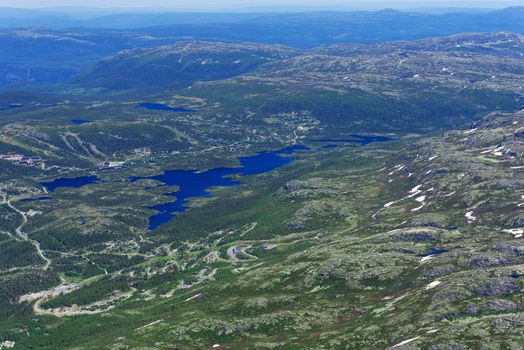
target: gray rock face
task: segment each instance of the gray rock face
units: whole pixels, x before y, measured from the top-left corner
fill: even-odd
[[[464,350],[465,348],[461,345],[453,343],[454,344],[440,344],[434,345],[430,347],[430,350]]]
[[[523,189],[524,187],[524,181],[512,180],[514,181],[510,181],[504,182],[501,184],[504,189],[509,191],[510,190],[516,190]]]
[[[433,279],[447,275],[455,271],[457,269],[452,265],[445,265],[443,266],[439,266],[425,272],[422,276],[422,278],[427,279]]]
[[[481,312],[482,308],[479,306],[475,304],[469,304],[464,310],[465,313],[468,314],[476,314],[480,312]]]
[[[284,190],[290,192],[295,191],[301,188],[302,186],[302,185],[299,181],[293,180],[288,182],[283,186],[283,188]]]
[[[497,318],[491,321],[492,326],[496,328],[500,328],[502,329],[506,328],[510,328],[524,325],[524,315],[517,315],[513,316],[500,318]]]
[[[460,203],[462,206],[469,207],[475,202],[475,198],[470,194],[466,194],[461,198]]]
[[[436,227],[438,228],[445,227],[445,223],[446,219],[444,216],[436,214],[421,214],[414,218],[413,219],[411,223],[412,226],[419,226]]]
[[[515,246],[511,244],[503,243],[501,243],[496,246],[497,251],[518,256],[524,256],[524,248]]]
[[[407,232],[401,233],[393,237],[394,240],[405,241],[428,242],[434,242],[439,240],[438,236],[434,233],[429,231],[421,231],[417,232]]]
[[[316,275],[317,279],[321,281],[328,280],[326,279],[331,278],[344,279],[346,276],[346,272],[342,266],[341,262],[336,259],[329,259],[321,266],[319,268]]]
[[[511,222],[512,226],[517,227],[519,227],[524,226],[524,213],[523,213],[514,218]]]
[[[522,288],[519,283],[513,279],[508,277],[497,277],[490,279],[476,288],[475,293],[480,296],[497,296],[510,294],[518,291]]]
[[[479,267],[483,267],[498,266],[502,265],[511,264],[515,262],[515,260],[510,258],[502,257],[493,257],[489,256],[489,257],[476,258],[471,261],[471,265]]]
[[[508,300],[496,299],[495,300],[491,300],[487,302],[486,309],[491,311],[498,312],[509,311],[517,309],[517,304],[512,301]]]
[[[509,300],[499,299],[494,299],[481,304],[472,303],[467,306],[463,311],[467,314],[476,314],[482,312],[504,312],[511,311],[517,309],[517,304]]]
[[[456,291],[447,291],[443,292],[439,292],[434,295],[434,300],[437,301],[442,302],[447,301],[445,302],[454,301],[458,301],[463,300],[467,297],[464,293]]]
[[[434,316],[434,320],[439,321],[450,319],[457,317],[459,314],[459,312],[455,311],[447,311],[449,312],[440,313]]]

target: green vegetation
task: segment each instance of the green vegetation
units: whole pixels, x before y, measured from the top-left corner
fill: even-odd
[[[341,46],[305,51],[253,44],[194,44],[191,51],[170,74],[180,74],[180,81],[156,86],[148,80],[164,72],[157,67],[180,59],[181,46],[143,50],[102,61],[82,77],[93,84],[57,87],[71,93],[83,88],[86,96],[62,96],[49,107],[25,106],[0,112],[0,155],[4,155],[0,179],[0,341],[13,341],[18,349],[200,349],[213,348],[242,349],[387,349],[399,344],[398,349],[476,349],[489,342],[494,348],[517,349],[522,344],[524,268],[523,224],[523,112],[510,112],[521,107],[522,97],[514,84],[519,84],[523,58],[508,55],[508,50],[522,52],[522,40],[509,34],[472,34],[464,36],[370,46]],[[299,144],[309,148],[286,156],[296,160],[282,167],[255,175],[232,175],[238,186],[210,188],[211,195],[188,199],[188,209],[154,230],[148,230],[148,219],[157,212],[150,208],[177,200],[179,185],[167,186],[153,177],[169,170],[201,170],[240,166],[240,157]],[[77,187],[45,188],[44,181],[97,175],[99,182]],[[136,108],[141,101],[198,109],[194,113]],[[129,65],[139,72],[131,77],[150,89],[132,91],[122,75]],[[355,134],[390,136],[394,140],[360,145]],[[211,52],[219,71],[202,67],[203,58]],[[118,75],[114,86],[107,86],[112,74]],[[40,101],[36,92],[23,100]],[[72,123],[73,118],[90,121],[80,125]]]

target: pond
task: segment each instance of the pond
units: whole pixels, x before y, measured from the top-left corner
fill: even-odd
[[[0,105],[0,111],[9,110],[22,107],[22,105],[20,104],[9,104],[7,105]]]
[[[331,139],[333,138],[325,139],[320,139],[312,140],[313,142],[336,143],[357,143],[363,146],[373,143],[378,142],[387,142],[395,139],[389,137],[383,136],[376,136],[362,135],[352,134],[350,139]]]
[[[50,196],[40,196],[42,197],[30,198],[26,198],[21,200],[21,202],[29,202],[40,201],[44,201],[52,199],[52,197]]]
[[[69,178],[59,178],[54,180],[50,182],[42,182],[41,185],[45,187],[48,191],[52,192],[59,188],[67,188],[65,187],[74,188],[78,188],[90,184],[94,184],[100,182],[97,176],[79,176],[81,177]]]
[[[74,119],[70,121],[72,122],[72,123],[76,125],[81,125],[93,122],[89,120],[79,119]]]
[[[152,110],[161,110],[173,112],[181,112],[192,113],[197,112],[197,111],[193,109],[189,109],[181,107],[174,107],[159,103],[141,103],[136,107]]]

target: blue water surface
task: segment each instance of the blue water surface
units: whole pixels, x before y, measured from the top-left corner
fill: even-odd
[[[59,188],[78,188],[90,184],[98,183],[100,182],[97,176],[79,176],[81,177],[69,178],[59,178],[53,181],[49,182],[42,182],[41,185],[45,187],[48,191],[52,192]]]
[[[42,197],[30,198],[26,198],[21,200],[21,202],[27,202],[40,201],[44,201],[52,199],[52,197],[50,196],[40,196]]]
[[[165,104],[157,103],[141,103],[136,107],[152,110],[162,110],[174,112],[183,112],[190,113],[197,112],[196,110],[179,107],[172,107]]]
[[[132,177],[128,179],[133,182],[145,179],[157,180],[166,186],[179,186],[178,192],[166,193],[167,196],[176,197],[176,201],[150,207],[149,208],[159,212],[149,218],[149,229],[154,229],[161,225],[170,221],[176,213],[186,211],[189,198],[202,198],[212,196],[208,188],[219,186],[225,187],[232,186],[237,186],[241,183],[229,176],[235,175],[255,175],[265,173],[291,163],[295,160],[295,158],[283,156],[292,154],[298,151],[309,149],[304,146],[297,145],[274,151],[261,152],[256,155],[238,158],[242,166],[234,168],[222,167],[210,169],[205,171],[185,170],[167,170],[162,174],[149,177]]]
[[[419,254],[418,255],[418,256],[423,257],[425,257],[433,255],[438,255],[449,252],[449,250],[436,248],[432,247],[431,247],[427,253]]]
[[[22,107],[22,105],[20,104],[9,104],[7,105],[0,105],[0,111],[8,110]]]
[[[394,139],[389,137],[383,136],[375,136],[361,135],[353,134],[351,139],[317,139],[311,141],[318,142],[341,143],[358,143],[364,146],[376,142],[384,142],[391,141]]]
[[[81,125],[93,122],[89,120],[79,119],[74,119],[70,121],[72,122],[72,123],[76,125]]]
[[[295,145],[278,150],[261,152],[253,156],[239,157],[240,167],[220,167],[203,171],[193,170],[165,170],[162,174],[145,177],[130,177],[128,181],[133,182],[146,179],[159,181],[164,186],[178,186],[178,191],[164,194],[167,196],[176,198],[173,202],[147,207],[158,212],[150,217],[148,227],[152,230],[172,220],[175,215],[186,210],[189,198],[203,198],[211,196],[210,188],[218,186],[226,187],[239,185],[238,176],[256,175],[265,173],[287,165],[295,161],[292,155],[298,151],[311,151],[308,147],[301,145]],[[45,182],[41,184],[51,192],[59,188],[69,187],[76,188],[100,182],[98,176],[82,176],[74,178],[60,178],[50,182]],[[391,138],[380,136],[370,136],[350,135],[355,139],[345,140],[312,140],[316,142],[328,142],[339,143],[346,142],[364,145],[374,142],[381,142],[393,140]],[[178,112],[193,112],[195,111],[182,108],[177,108],[155,103],[141,103],[139,107],[151,109],[168,110]],[[430,254],[439,254],[439,251],[432,250]]]

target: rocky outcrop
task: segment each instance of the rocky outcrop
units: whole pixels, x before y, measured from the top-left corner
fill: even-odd
[[[475,289],[475,293],[480,296],[497,296],[506,295],[517,292],[521,290],[521,286],[519,282],[514,279],[507,277],[498,277],[490,279],[486,282],[482,284]]]

